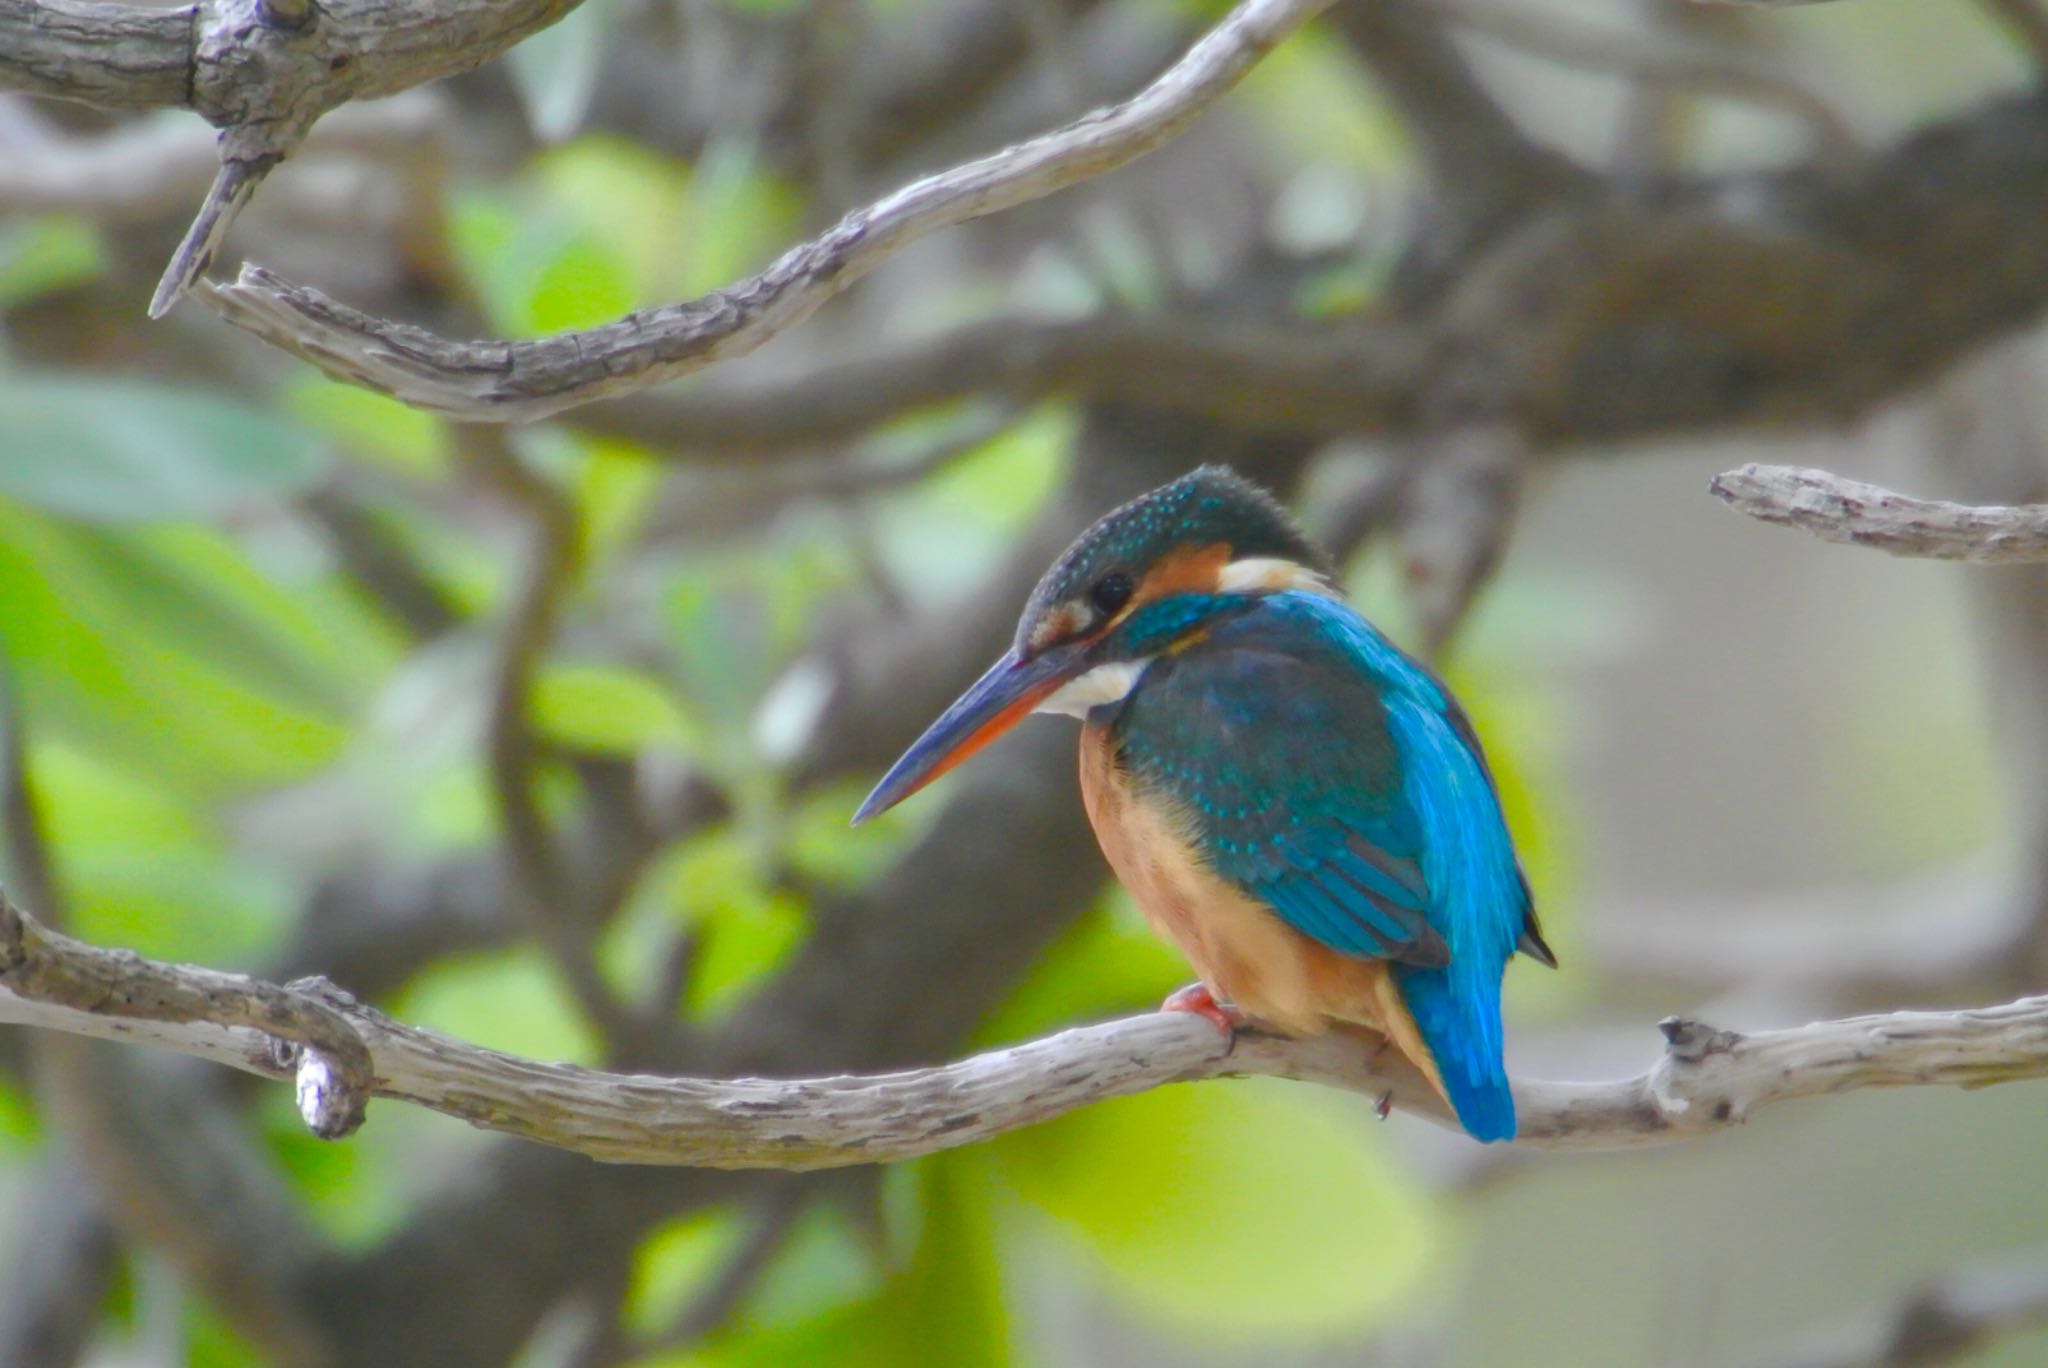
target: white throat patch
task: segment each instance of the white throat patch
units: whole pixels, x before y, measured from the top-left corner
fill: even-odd
[[[1255,557],[1231,561],[1222,567],[1218,580],[1218,592],[1226,594],[1265,591],[1297,590],[1331,595],[1335,592],[1323,576],[1291,560],[1271,557]]]
[[[1152,658],[1147,657],[1100,665],[1069,681],[1039,703],[1033,712],[1063,714],[1084,719],[1094,707],[1123,700],[1135,686]]]

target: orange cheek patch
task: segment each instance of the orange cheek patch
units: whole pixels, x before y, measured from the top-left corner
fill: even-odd
[[[1223,567],[1231,560],[1232,546],[1220,542],[1204,546],[1178,550],[1166,556],[1145,575],[1131,601],[1131,607],[1179,593],[1212,592],[1218,587]]]

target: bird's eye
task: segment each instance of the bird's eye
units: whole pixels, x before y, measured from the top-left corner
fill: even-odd
[[[1097,581],[1089,591],[1090,600],[1105,617],[1113,615],[1124,607],[1131,597],[1134,587],[1128,575],[1118,572],[1108,575]]]

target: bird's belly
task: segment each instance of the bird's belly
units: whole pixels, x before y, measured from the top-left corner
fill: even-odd
[[[1135,791],[1118,769],[1106,730],[1090,725],[1082,735],[1081,768],[1084,805],[1107,860],[1155,931],[1180,949],[1205,984],[1256,1020],[1293,1035],[1317,1034],[1339,1021],[1364,1024],[1396,1040],[1405,1051],[1415,1031],[1383,962],[1341,955],[1292,928],[1262,903],[1215,875],[1201,862],[1178,815]]]

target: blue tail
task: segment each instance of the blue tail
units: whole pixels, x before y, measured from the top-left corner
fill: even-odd
[[[1513,1139],[1518,1127],[1503,1058],[1499,967],[1461,965],[1454,960],[1452,967],[1437,969],[1397,966],[1397,980],[1419,1032],[1435,1058],[1448,1097],[1466,1131],[1481,1141]]]
[[[1520,873],[1494,788],[1472,725],[1438,681],[1348,608],[1291,591],[1269,600],[1282,611],[1307,617],[1350,650],[1353,660],[1379,684],[1386,723],[1398,754],[1403,810],[1414,825],[1413,841],[1429,893],[1427,919],[1449,948],[1449,966],[1441,969],[1396,964],[1396,981],[1420,1034],[1434,1057],[1448,1097],[1465,1129],[1480,1141],[1511,1139],[1518,1129],[1503,1059],[1500,987],[1505,966],[1525,936],[1533,936],[1528,887]],[[1548,958],[1539,936],[1533,938],[1531,953]]]

